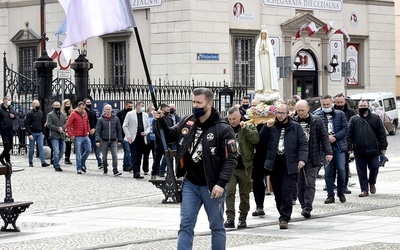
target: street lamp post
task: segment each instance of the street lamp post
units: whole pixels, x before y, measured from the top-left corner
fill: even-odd
[[[347,78],[350,77],[350,62],[342,62],[342,77],[346,78],[344,80],[344,95],[347,96]]]

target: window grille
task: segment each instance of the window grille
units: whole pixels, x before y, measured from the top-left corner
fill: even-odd
[[[28,78],[34,81],[36,81],[36,70],[33,65],[33,64],[38,58],[37,50],[37,46],[27,46],[25,47],[19,47],[19,59],[18,72]],[[34,87],[31,82],[26,79],[21,77],[20,82],[19,91],[24,92],[32,91]]]
[[[126,42],[124,41],[119,41],[115,42],[109,42],[111,55],[110,60],[110,77],[113,84],[121,85],[126,84],[127,78],[127,74],[126,69],[127,65],[126,54]]]
[[[254,87],[255,77],[255,63],[254,59],[255,55],[255,36],[234,36],[233,38],[234,42],[233,46],[234,52],[233,50],[234,62],[234,85],[239,86]]]

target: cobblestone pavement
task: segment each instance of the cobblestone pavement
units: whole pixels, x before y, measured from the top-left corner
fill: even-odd
[[[141,180],[133,179],[131,173],[123,172],[122,176],[103,175],[102,170],[98,169],[94,155],[90,155],[87,165],[88,169],[87,174],[77,175],[74,165],[62,165],[64,172],[55,172],[52,167],[40,168],[39,159],[34,160],[35,168],[28,168],[27,156],[13,156],[12,161],[15,170],[24,169],[13,173],[12,178],[13,196],[16,201],[34,201],[33,205],[19,217],[17,225],[21,228],[21,233],[0,232],[0,249],[176,249],[177,231],[179,227],[179,204],[162,204],[163,194],[149,182],[150,175]],[[352,194],[346,195],[347,203],[341,203],[337,200],[335,204],[322,204],[327,194],[322,190],[324,179],[317,179],[317,191],[311,219],[304,219],[300,214],[300,205],[294,206],[293,215],[288,230],[279,230],[277,221],[278,215],[275,208],[273,195],[266,196],[265,206],[267,215],[263,218],[256,218],[249,215],[247,221],[248,229],[241,230],[231,229],[227,231],[227,249],[400,249],[400,195],[398,189],[400,177],[400,156],[397,151],[389,149],[388,155],[390,160],[380,171],[377,184],[377,194],[364,198],[357,197],[360,191],[358,183],[350,188]],[[205,212],[201,209],[195,231],[194,249],[210,249],[210,234]],[[351,163],[352,180],[358,182],[354,163]],[[390,145],[395,144],[399,135],[388,137]],[[4,188],[4,178],[0,178],[0,195]],[[256,208],[251,194],[251,211]],[[119,150],[119,162],[122,163],[122,151]]]

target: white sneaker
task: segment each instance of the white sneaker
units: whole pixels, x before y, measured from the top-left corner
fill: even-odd
[[[352,181],[352,178],[349,178],[348,181],[348,187],[356,185],[356,183]]]

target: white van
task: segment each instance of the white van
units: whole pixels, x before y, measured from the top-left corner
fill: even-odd
[[[368,100],[371,107],[371,103],[375,101],[379,102],[379,103],[384,109],[384,110],[391,120],[395,128],[398,126],[398,112],[396,104],[396,95],[391,92],[368,92],[364,93],[360,93],[356,94],[350,96],[350,98],[354,100],[357,106],[358,106],[358,102],[362,99],[364,100]],[[396,133],[396,129],[389,134],[393,135]]]

